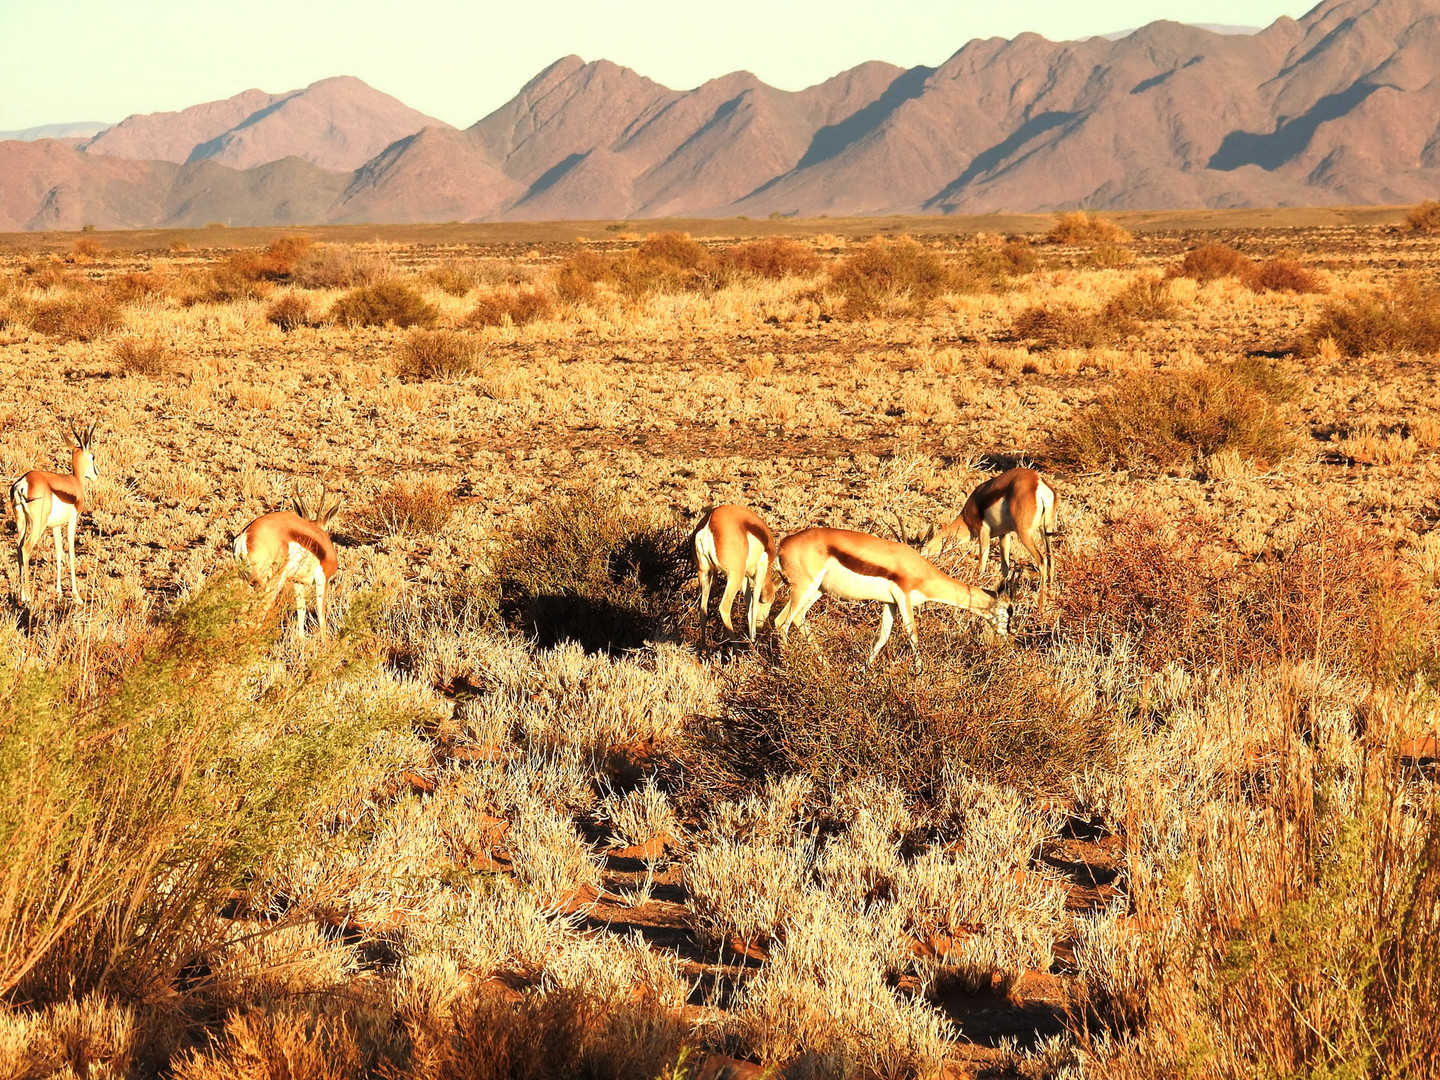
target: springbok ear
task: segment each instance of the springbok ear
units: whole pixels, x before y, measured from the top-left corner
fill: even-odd
[[[85,431],[85,436],[83,445],[86,450],[90,449],[94,439],[94,434],[98,425],[98,420],[93,420]]]
[[[932,522],[924,535],[921,539],[920,542],[922,546],[928,544],[935,536],[937,529],[936,525]]]
[[[75,436],[72,428],[67,429],[63,424],[58,429],[67,448],[74,448],[79,446],[79,441]]]
[[[344,498],[340,497],[329,507],[322,510],[319,516],[318,523],[322,529],[328,531],[332,523],[337,516],[344,503]]]

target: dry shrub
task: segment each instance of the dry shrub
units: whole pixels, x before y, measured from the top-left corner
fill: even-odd
[[[716,258],[721,267],[732,274],[771,279],[813,274],[820,269],[822,262],[809,246],[794,240],[782,238],[769,238],[740,244],[724,249]]]
[[[1236,278],[1248,284],[1253,281],[1257,272],[1256,264],[1249,258],[1227,244],[1211,243],[1187,252],[1179,266],[1170,268],[1169,275],[1188,277],[1202,283],[1206,283],[1229,277]]]
[[[1153,275],[1145,274],[1137,277],[1130,282],[1108,302],[1105,312],[1112,317],[1124,320],[1156,321],[1171,318],[1179,309],[1166,279]]]
[[[1260,265],[1250,285],[1257,290],[1311,294],[1328,292],[1328,287],[1321,276],[1295,259],[1279,257],[1271,259]]]
[[[1118,224],[1082,210],[1059,214],[1055,224],[1045,238],[1048,242],[1069,245],[1092,244],[1124,244],[1132,239],[1131,234]]]
[[[805,644],[793,643],[778,662],[738,669],[724,690],[722,722],[703,734],[698,757],[689,765],[697,782],[716,789],[752,787],[766,778],[796,774],[809,777],[820,786],[838,785],[856,776],[873,777],[918,799],[934,799],[940,792],[946,768],[959,763],[996,780],[1059,790],[1070,777],[1107,758],[1110,718],[1101,711],[1080,704],[1032,661],[1006,649],[985,650],[951,639],[924,639],[932,657],[923,676],[913,676],[905,663],[886,663],[883,654],[873,669],[864,669],[862,659],[875,623],[869,621],[849,640],[837,634],[829,657]]]
[[[1440,232],[1440,201],[1434,200],[1426,200],[1408,211],[1404,220],[1405,226],[1413,232],[1424,234],[1431,234]]]
[[[384,253],[356,249],[347,245],[314,244],[294,266],[289,278],[294,283],[307,288],[350,288],[374,284],[389,276],[394,271],[390,260]]]
[[[398,281],[383,280],[370,285],[363,285],[344,294],[335,301],[326,316],[329,322],[349,327],[394,325],[401,328],[432,326],[439,320],[439,313],[414,287]]]
[[[398,375],[428,379],[454,378],[476,373],[479,369],[482,353],[480,342],[468,335],[452,331],[419,331],[414,332],[400,345],[395,358],[394,368]]]
[[[157,273],[128,272],[107,279],[104,284],[105,293],[118,303],[124,304],[140,301],[164,292],[169,283],[165,275]]]
[[[1054,302],[1030,307],[1019,313],[1012,325],[1011,334],[1015,339],[1029,342],[1040,348],[1094,348],[1109,345],[1135,331],[1135,322],[1108,307],[1101,311],[1089,310],[1070,303]]]
[[[78,279],[57,257],[31,259],[24,264],[21,271],[28,284],[43,291],[72,285]]]
[[[462,296],[477,288],[524,284],[535,277],[532,269],[515,260],[505,259],[469,259],[447,258],[424,272],[424,279],[449,295]]]
[[[1295,348],[1304,355],[1319,355],[1328,339],[1342,355],[1359,356],[1373,352],[1412,351],[1426,353],[1440,351],[1440,286],[1408,277],[1389,289],[1374,290],[1328,303],[1305,329]]]
[[[265,314],[266,320],[286,333],[302,327],[319,325],[310,298],[298,292],[289,292],[279,298],[267,307]]]
[[[938,253],[906,236],[892,240],[877,237],[839,262],[832,270],[827,291],[840,299],[843,318],[855,319],[883,315],[922,314],[937,297],[958,287],[956,270]]]
[[[1181,518],[1145,510],[1124,514],[1109,526],[1093,546],[1066,559],[1066,587],[1055,596],[1055,620],[1064,637],[1108,643],[1127,635],[1135,639],[1143,659],[1154,668],[1170,661],[1190,662],[1215,658],[1219,646],[1217,613],[1228,594],[1229,567],[1223,557],[1223,542],[1212,521],[1191,517]]]
[[[1211,455],[1231,450],[1243,460],[1263,466],[1272,465],[1292,449],[1295,443],[1277,408],[1300,393],[1297,381],[1261,361],[1243,361],[1181,374],[1131,376],[1109,395],[1081,410],[1051,439],[1050,456],[1058,463],[1090,470],[1112,467],[1190,475]]]
[[[83,237],[75,241],[72,250],[76,262],[87,262],[92,261],[103,253],[103,248],[98,241],[90,237]]]
[[[137,336],[125,337],[116,342],[112,351],[112,358],[121,372],[127,375],[160,376],[178,372],[182,367],[182,358],[158,332],[143,337]]]
[[[474,307],[465,320],[465,325],[479,327],[504,325],[508,323],[518,326],[527,324],[549,316],[553,310],[553,301],[549,293],[534,289],[524,289],[513,292],[499,291],[478,298]]]
[[[33,330],[53,337],[60,341],[93,341],[119,328],[124,320],[118,304],[100,291],[86,290],[53,298],[41,299],[29,305],[26,320]]]
[[[587,250],[582,250],[568,258],[553,272],[551,283],[556,297],[562,302],[575,304],[587,302],[594,297],[596,284],[606,278],[613,260],[606,256]]]
[[[1134,260],[1134,253],[1129,249],[1112,243],[1102,243],[1093,248],[1086,256],[1085,263],[1090,266],[1098,268],[1115,268],[1130,265]]]
[[[355,528],[361,535],[376,539],[401,535],[433,535],[441,531],[454,513],[455,503],[450,484],[443,478],[431,475],[394,479],[354,516]]]
[[[688,532],[677,524],[657,522],[617,489],[603,487],[547,502],[505,540],[492,562],[501,613],[508,623],[546,647],[571,639],[589,651],[615,651],[638,647],[657,637],[677,637],[691,601],[687,588],[693,579],[693,564],[687,552]]]

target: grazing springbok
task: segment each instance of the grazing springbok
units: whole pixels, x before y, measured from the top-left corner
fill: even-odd
[[[253,585],[266,585],[272,590],[267,607],[272,605],[286,584],[294,584],[298,635],[304,638],[306,615],[304,586],[313,586],[319,634],[325,634],[325,591],[338,569],[337,554],[328,530],[343,502],[339,497],[327,508],[328,486],[322,484],[322,491],[313,513],[307,507],[296,481],[292,496],[293,511],[278,511],[265,514],[251,522],[234,540],[234,554],[245,569]]]
[[[61,567],[62,562],[61,529],[66,529],[72,597],[80,599],[75,574],[74,540],[78,520],[86,505],[86,484],[99,478],[92,449],[96,421],[82,432],[72,426],[69,431],[61,429],[62,438],[72,450],[72,473],[67,475],[35,470],[26,473],[12,484],[9,497],[16,517],[21,604],[28,605],[32,598],[29,591],[29,564],[46,530],[52,531],[55,546],[57,598],[63,595]]]
[[[777,565],[777,548],[773,533],[754,512],[745,507],[727,504],[716,507],[703,516],[692,537],[699,585],[700,645],[706,644],[709,598],[717,573],[725,575],[725,587],[720,604],[720,617],[727,630],[733,633],[732,610],[734,600],[743,587],[748,595],[747,624],[749,639],[754,641],[759,626],[768,618],[777,591],[773,573]]]
[[[1042,595],[1052,583],[1054,572],[1051,537],[1057,528],[1058,497],[1033,469],[1017,467],[1001,473],[984,482],[971,493],[959,516],[930,537],[922,548],[922,555],[933,556],[940,553],[946,540],[960,537],[962,528],[979,544],[981,579],[985,575],[992,537],[1000,538],[1002,579],[1008,580],[1011,572],[1010,548],[1012,536],[1017,536],[1034,561],[1039,572]]]
[[[965,584],[939,570],[908,545],[861,532],[828,528],[810,528],[783,539],[778,550],[782,573],[792,592],[788,602],[776,621],[782,645],[792,624],[805,629],[806,614],[822,593],[842,599],[879,601],[883,604],[880,634],[865,664],[870,665],[888,641],[897,609],[915,653],[915,672],[923,670],[912,609],[926,602],[938,602],[973,612],[987,621],[1000,635],[1008,632],[1012,603],[1005,591],[999,594]]]

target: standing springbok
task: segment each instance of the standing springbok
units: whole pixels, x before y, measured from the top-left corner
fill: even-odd
[[[293,511],[278,511],[265,514],[251,522],[234,540],[234,553],[248,574],[253,585],[267,585],[272,591],[266,608],[272,605],[286,584],[294,584],[298,636],[305,637],[306,606],[303,586],[313,586],[319,634],[325,634],[325,591],[338,569],[337,554],[328,530],[343,502],[339,497],[327,508],[328,486],[322,484],[322,491],[313,513],[307,507],[296,481],[292,495]]]
[[[745,507],[726,504],[715,508],[702,517],[692,537],[699,587],[700,645],[706,644],[709,598],[717,573],[725,575],[725,587],[720,604],[720,617],[727,630],[733,633],[732,610],[734,600],[743,586],[748,595],[747,624],[749,639],[754,641],[758,627],[768,618],[777,591],[772,572],[777,567],[777,548],[773,533],[754,512]]]
[[[10,498],[16,519],[21,604],[28,605],[32,598],[29,591],[29,564],[46,530],[52,531],[55,546],[57,598],[63,595],[61,567],[62,563],[61,530],[66,529],[72,597],[79,599],[75,573],[74,541],[78,520],[86,505],[86,483],[100,479],[91,447],[97,422],[92,422],[83,432],[72,426],[69,431],[61,429],[62,438],[71,449],[72,473],[67,475],[35,470],[26,473],[11,485]]]
[[[987,566],[992,536],[1000,539],[1002,579],[1008,580],[1011,570],[1010,548],[1012,536],[1017,536],[1034,561],[1039,572],[1042,595],[1053,581],[1054,561],[1051,549],[1051,537],[1057,528],[1058,497],[1033,469],[1018,466],[1001,473],[984,482],[971,493],[959,516],[930,537],[921,550],[923,555],[932,556],[940,553],[947,539],[959,537],[963,527],[971,541],[978,541],[980,556],[979,574],[983,580]]]
[[[865,663],[871,664],[889,639],[897,609],[913,646],[917,674],[923,669],[912,609],[926,602],[937,602],[973,612],[987,621],[999,634],[1007,634],[1012,605],[1009,596],[970,586],[946,575],[907,545],[865,533],[831,528],[810,528],[783,539],[778,548],[781,569],[792,596],[776,621],[782,645],[792,624],[805,629],[805,616],[822,593],[842,599],[879,601],[883,604],[880,634]]]

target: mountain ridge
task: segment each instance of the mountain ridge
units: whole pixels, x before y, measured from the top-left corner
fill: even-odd
[[[1228,33],[1161,20],[1124,35],[1055,43],[1037,34],[971,40],[933,69],[867,62],[799,91],[780,90],[741,70],[677,91],[609,60],[563,56],[533,76],[511,100],[463,130],[435,121],[355,79],[340,77],[276,96],[255,90],[174,113],[128,118],[75,149],[53,142],[0,142],[0,229],[147,225],[312,223],[819,214],[936,213],[1413,202],[1440,194],[1440,7],[1438,0],[1326,0],[1297,20],[1284,17],[1253,34]]]

